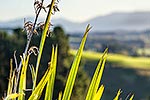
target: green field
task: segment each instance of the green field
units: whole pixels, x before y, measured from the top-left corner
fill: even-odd
[[[118,88],[120,88],[123,90],[122,97],[124,98],[128,92],[129,93],[131,90],[135,95],[135,100],[150,100],[148,99],[144,99],[150,96],[149,94],[150,92],[150,85],[149,87],[150,82],[149,78],[150,74],[150,58],[146,57],[135,57],[118,54],[108,53],[108,59],[107,59],[105,71],[102,79],[102,83],[105,84],[106,87],[104,95],[102,99],[103,100],[107,100],[111,98],[111,97],[116,94],[113,94],[115,89],[117,91]],[[84,67],[90,77],[91,75],[92,77],[93,73],[98,61],[102,55],[102,53],[95,52],[91,51],[84,51],[83,54],[83,62],[85,62],[85,66]],[[70,54],[75,55],[77,51],[75,50],[70,50]]]
[[[119,66],[128,67],[126,68],[131,68],[146,69],[150,69],[150,56],[149,58],[147,57],[135,57],[129,56],[118,54],[109,53],[108,55],[107,62],[113,64],[117,66],[115,67]],[[95,60],[95,61],[97,60],[101,57],[102,53],[100,53],[92,51],[84,51],[83,54],[83,58],[87,59],[88,60],[92,60],[90,61]],[[76,54],[76,50],[70,50],[70,54],[74,55]]]
[[[146,55],[150,56],[150,48],[139,48],[141,49],[137,49],[137,53],[140,55]]]

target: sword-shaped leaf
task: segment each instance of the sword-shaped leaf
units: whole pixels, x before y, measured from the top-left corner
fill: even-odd
[[[34,84],[35,80],[35,71],[33,65],[31,65],[30,67],[29,65],[32,77],[32,81]]]
[[[12,82],[13,76],[13,72],[12,59],[10,61],[10,70],[9,81],[8,85],[7,94],[8,95],[12,93],[13,85],[13,80]]]
[[[133,100],[134,96],[134,94],[133,94],[129,100]]]
[[[90,25],[88,25],[85,32],[83,37],[79,48],[74,60],[70,71],[69,74],[65,88],[63,95],[62,100],[70,100],[71,95],[72,91],[75,81],[78,69],[80,61],[81,61],[81,58],[84,46],[86,41],[87,35],[90,29],[91,29]]]
[[[94,99],[92,100],[100,100],[104,91],[104,86],[102,84],[98,91],[94,97]]]
[[[15,99],[20,96],[24,94],[20,94],[15,93],[7,95],[7,97],[3,99],[6,100],[10,100]]]
[[[56,72],[56,68],[57,58],[57,48],[56,46],[55,51],[54,53],[54,48],[53,46],[52,52],[51,61],[49,65],[52,66],[53,70],[51,75],[49,79],[47,84],[45,96],[45,100],[52,100],[53,94],[54,84]]]
[[[50,6],[48,14],[46,20],[43,32],[42,31],[42,35],[39,48],[39,53],[37,58],[36,69],[35,76],[35,80],[33,86],[33,90],[35,88],[36,84],[37,76],[40,63],[43,50],[43,49],[45,42],[48,30],[51,16],[52,16],[52,12],[54,7],[55,1],[56,0],[52,0],[51,2],[51,6]]]
[[[48,81],[48,79],[49,79],[52,72],[53,71],[49,69],[51,68],[48,68],[44,75],[38,84],[33,91],[28,100],[39,100],[41,96],[43,90],[45,86]]]
[[[116,97],[112,100],[119,100],[119,97],[122,91],[121,90],[120,88],[119,91],[118,90]]]
[[[30,56],[28,54],[27,58],[25,57],[23,58],[21,56],[22,64],[22,68],[20,77],[19,88],[19,94],[24,94],[24,92],[26,88],[26,73],[29,59]],[[18,100],[24,100],[25,99],[25,95],[22,95],[18,97]],[[25,58],[26,58],[25,60],[24,58]]]
[[[108,51],[108,49],[107,47],[103,54],[97,66],[93,77],[90,85],[88,91],[86,98],[86,100],[93,100],[95,95],[97,94],[95,93],[99,90],[98,89],[100,83],[104,68],[105,64]]]
[[[53,46],[52,54],[51,63],[49,65],[47,70],[45,74],[42,78],[38,85],[37,84],[37,88],[36,86],[35,88],[28,100],[36,100],[40,99],[42,92],[44,88],[50,79],[52,75],[53,74],[56,67],[57,53],[57,46],[54,53],[54,48]],[[53,95],[48,93],[51,93],[52,89],[51,91],[51,88],[47,87],[46,92],[46,97],[45,95],[46,100],[49,100],[49,97],[47,96]],[[49,87],[51,85],[50,83]]]
[[[59,92],[58,100],[61,100],[62,96],[62,92]]]

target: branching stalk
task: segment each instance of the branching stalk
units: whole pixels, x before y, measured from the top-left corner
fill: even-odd
[[[31,41],[33,35],[33,31],[34,32],[37,21],[42,8],[39,8],[38,13],[36,15],[34,23],[32,30],[32,32],[30,34],[29,39],[27,39],[27,43],[23,54],[25,54],[25,56],[23,57],[26,57],[28,51]],[[17,78],[16,82],[16,86],[15,84],[13,91],[15,94],[17,89],[20,73],[21,68],[22,64],[22,61],[20,61],[19,67],[15,70],[17,70],[16,80]],[[43,1],[45,0],[42,0],[42,5],[43,3]],[[24,59],[25,59],[26,58],[24,58]]]

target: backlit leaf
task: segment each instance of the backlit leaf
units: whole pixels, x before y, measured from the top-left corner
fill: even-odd
[[[119,91],[118,90],[116,97],[112,100],[119,100],[119,97],[122,91],[121,90],[120,88]]]
[[[98,65],[97,66],[93,77],[90,85],[88,91],[86,98],[86,100],[93,100],[94,96],[95,96],[97,91],[98,91],[98,88],[100,83],[104,68],[107,55],[108,51],[108,49],[107,47],[103,54],[100,60],[99,61]]]
[[[104,86],[102,84],[98,91],[94,97],[94,99],[92,100],[100,100],[104,91]]]
[[[63,95],[62,100],[70,100],[71,95],[72,91],[75,81],[78,69],[82,54],[84,46],[86,41],[87,35],[90,29],[91,29],[90,25],[88,25],[85,32],[83,37],[79,48],[74,60],[70,71],[69,74],[65,88]]]

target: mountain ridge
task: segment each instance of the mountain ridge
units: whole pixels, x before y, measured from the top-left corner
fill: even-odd
[[[53,19],[52,22],[53,25],[55,26],[59,25],[63,27],[65,31],[69,33],[76,32],[82,32],[84,31],[87,24],[91,24],[92,27],[93,25],[92,31],[116,31],[120,30],[133,31],[140,31],[148,29],[150,29],[150,12],[131,12],[127,13],[121,12],[122,13],[118,12],[117,13],[107,14],[109,15],[99,16],[95,17],[83,22],[73,22],[69,20],[62,18]],[[1,22],[0,23],[0,28],[5,28],[7,27],[12,28],[19,27],[23,27],[24,20],[23,19],[25,18],[20,18],[18,19],[9,21]],[[33,22],[34,17],[28,17],[25,19],[30,20],[32,20]],[[45,20],[42,18],[41,19],[40,17],[39,22]]]

